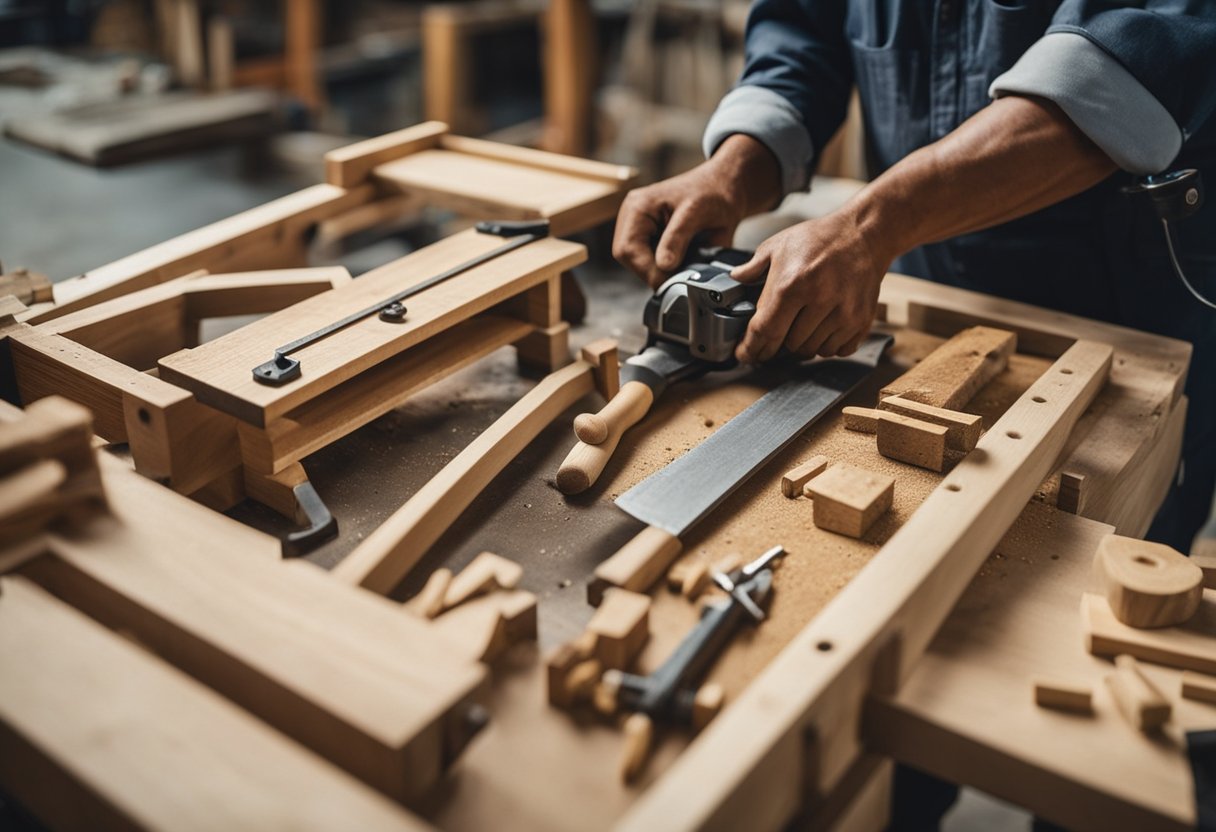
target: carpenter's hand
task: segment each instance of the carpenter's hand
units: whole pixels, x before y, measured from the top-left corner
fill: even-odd
[[[738,223],[748,215],[771,207],[781,196],[780,169],[776,159],[764,145],[748,136],[737,133],[724,141],[711,159],[690,171],[667,180],[629,192],[619,212],[613,244],[613,257],[656,288],[680,265],[694,236],[700,235],[708,246],[730,246]]]
[[[862,233],[855,215],[846,208],[824,218],[803,222],[769,238],[757,250],[752,260],[733,270],[732,276],[743,282],[757,281],[768,269],[767,280],[747,332],[736,351],[737,358],[744,363],[758,363],[772,358],[783,345],[800,357],[847,355],[855,351],[870,329],[874,317],[881,280],[892,259],[885,252],[874,251]]]

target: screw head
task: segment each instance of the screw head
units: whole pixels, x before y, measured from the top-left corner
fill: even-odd
[[[1195,205],[1199,199],[1199,194],[1197,188],[1189,188],[1185,194],[1185,200],[1188,205]]]
[[[383,321],[393,323],[400,323],[404,321],[406,317],[407,309],[401,302],[393,302],[382,308],[379,314],[379,318]]]

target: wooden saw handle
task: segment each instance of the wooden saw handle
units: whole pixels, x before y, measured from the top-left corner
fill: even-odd
[[[586,490],[596,481],[614,452],[624,432],[639,421],[648,413],[654,398],[652,390],[642,382],[632,381],[624,385],[613,399],[597,414],[582,414],[575,419],[575,431],[580,440],[571,451],[560,467],[556,479],[557,486],[562,493],[575,494]]]

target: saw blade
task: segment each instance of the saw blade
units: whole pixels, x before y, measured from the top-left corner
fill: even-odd
[[[872,334],[850,357],[819,360],[805,367],[800,377],[767,393],[693,449],[617,498],[616,505],[636,518],[679,537],[721,503],[731,493],[870,374],[892,339],[889,335]]]

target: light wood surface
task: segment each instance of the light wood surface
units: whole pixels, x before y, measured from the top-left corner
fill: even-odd
[[[1081,599],[1081,620],[1088,650],[1095,655],[1111,657],[1122,654],[1127,654],[1142,660],[1203,673],[1216,674],[1216,640],[1210,636],[1216,631],[1216,590],[1205,590],[1199,609],[1184,625],[1150,630],[1133,628],[1117,620],[1105,598],[1099,594],[1085,593]]]
[[[947,428],[947,446],[952,450],[965,452],[971,450],[978,441],[982,431],[982,420],[980,416],[931,406],[898,396],[891,396],[880,400],[879,409],[918,419]]]
[[[332,570],[331,575],[340,580],[385,594],[395,587],[446,529],[454,522],[482,489],[547,425],[562,412],[593,389],[593,368],[584,361],[576,361],[544,379],[458,455],[348,556]]]
[[[876,430],[878,451],[884,456],[934,471],[943,471],[946,461],[947,427],[893,412],[880,412]]]
[[[344,827],[385,830],[425,830],[430,826],[292,741],[233,703],[75,610],[24,578],[10,577],[0,581],[0,731],[0,777],[7,791],[52,828],[201,830],[266,828],[322,830]]]
[[[437,147],[441,136],[447,133],[449,127],[441,121],[428,121],[419,124],[329,151],[324,156],[327,184],[345,188],[355,187],[367,181],[376,166],[406,156],[419,150]]]
[[[879,400],[897,396],[941,408],[960,410],[975,394],[979,389],[1005,367],[1009,357],[1016,349],[1017,337],[1009,332],[988,327],[972,327],[956,334],[933,354],[882,390]]]
[[[814,500],[814,523],[819,528],[855,538],[863,537],[883,513],[889,510],[893,504],[895,484],[895,477],[870,471],[845,463],[838,463],[806,484],[806,493]]]
[[[246,326],[195,349],[164,358],[159,363],[162,378],[193,392],[202,401],[259,427],[367,369],[510,297],[541,283],[586,258],[583,246],[551,238],[539,240],[474,268],[409,299],[407,319],[403,324],[387,324],[373,315],[297,352],[294,356],[302,362],[302,378],[279,387],[260,384],[251,377],[251,368],[271,359],[276,348],[368,306],[444,270],[503,245],[503,238],[470,230],[445,239],[363,275],[359,280],[309,299]]]

